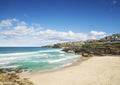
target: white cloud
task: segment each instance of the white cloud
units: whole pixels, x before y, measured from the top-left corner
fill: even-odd
[[[117,1],[115,0],[113,0],[112,4],[113,2],[113,4],[117,4]]]
[[[5,38],[10,39],[22,39],[22,37],[27,36],[34,32],[34,29],[32,27],[28,28],[26,27],[28,26],[23,25],[25,26],[21,25],[19,26],[14,27],[14,29],[13,30],[9,30],[1,32],[2,36],[3,34]]]
[[[0,27],[12,26],[12,22],[17,22],[18,20],[14,18],[12,19],[2,20],[0,23]]]
[[[23,22],[19,22],[18,25],[21,26],[26,26],[28,24],[26,22],[22,21]]]
[[[13,43],[13,45],[22,45],[23,46],[23,45],[31,45],[32,46],[32,45],[46,45],[46,44],[53,44],[53,43],[58,43],[58,42],[67,42],[67,41],[81,41],[81,40],[87,40],[87,39],[96,39],[96,38],[99,38],[107,34],[104,32],[101,31],[99,33],[98,31],[92,31],[88,33],[81,33],[81,32],[77,33],[70,30],[68,32],[61,32],[62,31],[52,30],[52,29],[44,29],[39,25],[40,26],[32,25],[32,26],[28,26],[27,23],[23,21],[21,22],[21,21],[19,21],[17,19],[7,19],[7,20],[3,20],[3,21],[1,21],[2,24],[1,24],[1,26],[12,26],[12,29],[1,30],[1,32],[0,32],[0,36],[2,36],[2,37],[0,37],[1,40],[3,40],[4,37],[4,40],[8,40],[9,42],[7,42],[8,43],[8,45],[12,45],[11,43]],[[17,25],[14,26],[14,25],[12,25],[15,21]],[[12,42],[10,43],[10,41],[14,41],[14,43]],[[3,24],[3,22],[5,23]],[[3,42],[2,44],[4,44]],[[1,44],[1,42],[0,43]],[[42,28],[42,29],[41,29]],[[5,45],[6,45],[6,44]]]
[[[56,40],[67,41],[65,40],[69,41],[73,41],[86,40],[87,39],[87,35],[84,33],[75,33],[71,31],[65,32],[61,32],[54,30],[46,29],[48,30],[42,30],[38,32],[35,32],[33,35],[34,37],[40,40]]]
[[[92,30],[94,31],[92,31],[89,33],[93,36],[99,36],[107,34],[106,33],[101,31],[99,32]]]
[[[89,39],[98,39],[103,37],[107,34],[105,32],[101,31],[97,32],[99,31],[96,31],[92,30],[89,35]]]

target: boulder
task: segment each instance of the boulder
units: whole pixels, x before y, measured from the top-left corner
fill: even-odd
[[[91,57],[93,55],[86,53],[82,53],[82,56],[87,57]]]
[[[75,53],[74,50],[68,50],[68,53]]]
[[[23,71],[20,67],[18,70],[17,68],[15,72],[18,73],[22,73]]]

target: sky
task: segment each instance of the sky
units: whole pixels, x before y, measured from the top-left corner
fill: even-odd
[[[117,33],[120,33],[120,0],[0,0],[0,46],[40,46],[50,44],[65,42],[72,41],[82,41],[90,39],[99,39],[105,36]]]

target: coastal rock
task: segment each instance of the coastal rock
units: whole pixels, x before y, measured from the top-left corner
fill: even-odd
[[[62,50],[63,51],[67,52],[72,49],[67,47]]]
[[[92,57],[92,55],[87,53],[82,53],[82,56],[87,57]]]
[[[20,67],[18,70],[17,68],[15,72],[18,73],[22,73],[23,71]]]
[[[17,74],[23,72],[22,71],[22,69],[20,69],[18,70],[19,69],[15,70],[14,69],[15,72],[13,73],[7,72],[9,71],[5,72],[4,72],[2,68],[0,68],[0,85],[35,85],[31,82],[30,82],[28,78],[22,78]],[[12,70],[13,71],[13,68]],[[11,71],[11,70],[10,70],[10,71]],[[17,73],[16,72],[17,71]]]
[[[84,44],[82,47],[78,48],[74,49],[76,48],[70,47],[65,48],[62,50],[69,53],[73,53],[82,55],[87,57],[88,56],[97,55],[101,56],[106,55],[120,55],[120,43],[97,43],[99,44],[95,43],[90,43],[88,44]]]
[[[75,53],[75,51],[73,50],[68,50],[68,53]]]

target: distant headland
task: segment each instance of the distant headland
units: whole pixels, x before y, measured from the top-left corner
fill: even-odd
[[[63,51],[70,53],[72,53],[82,55],[87,57],[89,56],[98,55],[102,56],[103,55],[120,55],[120,34],[112,34],[114,35],[107,36],[98,40],[96,39],[92,39],[84,41],[75,42],[59,43],[51,45],[44,46],[44,47],[57,48],[63,48]]]

